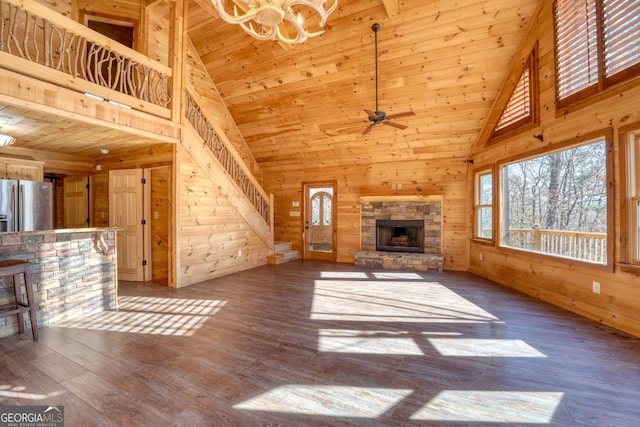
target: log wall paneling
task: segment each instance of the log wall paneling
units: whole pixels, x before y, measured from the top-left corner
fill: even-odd
[[[176,259],[177,263],[176,280],[177,286],[183,286],[265,264],[270,249],[238,212],[236,207],[228,200],[229,194],[223,191],[220,182],[216,185],[192,155],[207,156],[206,152],[196,150],[197,144],[191,149],[184,148],[181,143],[176,153],[177,175],[177,187],[174,193],[178,201],[176,220]]]
[[[185,72],[185,78],[199,96],[197,100],[198,104],[205,110],[207,117],[218,133],[222,137],[234,148],[259,183],[263,182],[263,175],[261,169],[227,108],[218,91],[197,54],[190,40],[187,41]]]
[[[151,7],[146,7],[144,12],[146,15],[145,25],[146,37],[146,54],[151,58],[167,66],[171,66],[169,55],[170,49],[169,47],[171,34],[170,33],[171,25],[170,21],[172,4],[175,2],[157,2]]]
[[[466,270],[468,257],[468,211],[467,164],[463,161],[452,160],[435,162],[413,161],[365,165],[354,165],[347,167],[308,168],[303,170],[265,168],[265,191],[274,194],[275,206],[275,240],[292,241],[294,249],[301,251],[302,247],[302,218],[290,214],[301,208],[291,208],[291,202],[303,200],[302,182],[337,180],[337,262],[354,262],[353,252],[360,250],[360,196],[437,195],[443,196],[443,231],[442,254],[445,258],[444,268],[448,270]]]
[[[152,168],[171,165],[173,158],[173,144],[166,144],[162,145],[157,145],[149,148],[133,150],[122,156],[112,156],[104,155],[100,158],[96,158],[96,167],[99,166],[100,170],[95,172],[94,180],[92,184],[93,190],[93,224],[97,227],[108,226],[109,222],[109,185],[108,178],[109,170],[116,169]]]
[[[528,253],[501,249],[495,246],[471,242],[469,270],[475,273],[567,309],[638,336],[640,335],[640,276],[625,272],[616,267],[614,271],[606,270]],[[519,62],[528,56],[532,45],[538,40],[540,71],[540,123],[538,127],[491,144],[479,141],[474,154],[474,170],[479,170],[510,158],[545,148],[551,148],[558,143],[575,140],[581,135],[612,127],[614,138],[614,175],[616,180],[620,179],[618,128],[633,123],[640,123],[640,112],[637,101],[640,97],[640,80],[636,80],[624,86],[571,109],[566,114],[558,115],[555,109],[555,92],[552,5],[552,0],[544,0],[529,32],[523,43],[507,81],[517,79]],[[614,184],[614,221],[615,227],[609,243],[615,245],[616,262],[620,260],[621,247],[619,238],[621,217],[619,188]],[[592,293],[592,281],[601,282],[601,294]],[[489,117],[498,117],[501,105],[496,105]],[[544,134],[544,142],[534,139],[533,134]],[[481,133],[486,137],[491,131],[486,129]],[[473,183],[472,171],[467,179]]]
[[[82,0],[75,0],[78,9],[90,14],[115,17],[133,22],[139,22],[141,19],[141,10],[142,12],[141,0],[114,0],[104,1]]]

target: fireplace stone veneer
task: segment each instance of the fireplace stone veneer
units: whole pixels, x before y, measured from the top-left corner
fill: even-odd
[[[397,198],[381,197],[361,197],[361,251],[354,252],[355,265],[360,267],[402,270],[429,271],[429,270],[442,271],[444,260],[442,253],[442,196],[398,196]],[[376,221],[387,221],[385,220],[424,221],[422,241],[423,240],[424,253],[409,253],[380,251],[376,251]]]

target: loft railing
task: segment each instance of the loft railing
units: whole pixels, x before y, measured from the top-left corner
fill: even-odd
[[[211,151],[221,164],[232,179],[238,186],[267,224],[271,222],[271,212],[269,198],[259,185],[252,180],[251,174],[244,169],[239,161],[237,161],[232,152],[219,136],[207,118],[203,113],[201,108],[187,90],[185,90],[184,114],[186,118],[202,139],[206,147]]]
[[[505,245],[511,247],[531,250],[544,253],[604,264],[607,262],[607,233],[584,232],[580,232],[556,230],[548,230],[535,227],[531,229],[509,229],[505,241]]]
[[[171,101],[171,69],[88,28],[35,2],[19,2],[15,0],[0,0],[0,66],[72,88],[79,91],[86,92],[167,118]],[[101,92],[94,84],[119,93]],[[44,72],[33,64],[48,67],[52,72]]]

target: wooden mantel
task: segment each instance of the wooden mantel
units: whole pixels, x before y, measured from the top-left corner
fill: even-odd
[[[425,203],[430,202],[436,200],[441,200],[443,196],[437,196],[431,195],[427,196],[419,195],[391,195],[387,196],[361,196],[359,199],[362,204],[365,204],[375,202],[420,202]]]

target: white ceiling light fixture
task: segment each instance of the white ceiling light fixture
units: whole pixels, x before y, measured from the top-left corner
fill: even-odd
[[[11,145],[15,142],[15,138],[11,136],[2,134],[0,134],[0,147],[5,147]]]
[[[239,25],[250,35],[259,40],[278,40],[289,44],[302,43],[310,37],[314,37],[323,34],[324,30],[310,32],[306,29],[311,26],[324,27],[327,17],[338,7],[338,0],[211,0],[223,20],[229,23]],[[328,2],[331,6],[327,7]]]

